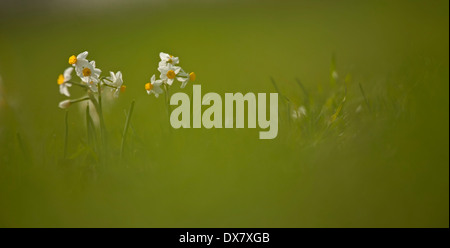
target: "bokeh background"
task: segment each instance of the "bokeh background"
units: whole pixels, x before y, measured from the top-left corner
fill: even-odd
[[[449,4],[447,0],[299,1],[2,1],[0,5],[0,227],[449,227]],[[196,73],[203,92],[279,92],[279,134],[275,140],[258,140],[259,129],[187,129],[175,130],[168,126],[163,97],[157,98],[145,94],[144,85],[156,72],[161,51],[179,56],[183,68]],[[107,158],[105,163],[98,161],[98,154],[87,144],[84,103],[68,108],[68,156],[64,158],[65,111],[58,108],[58,102],[66,98],[59,94],[56,78],[68,65],[68,57],[86,50],[106,76],[109,71],[122,71],[127,90],[117,99],[105,99],[105,118],[108,134]],[[123,160],[119,159],[120,145],[127,112],[132,100],[136,101]],[[192,93],[192,85],[180,90],[177,85],[170,90]],[[82,96],[83,92],[72,87],[72,96]]]

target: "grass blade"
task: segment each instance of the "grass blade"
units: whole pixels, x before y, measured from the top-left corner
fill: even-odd
[[[291,116],[290,109],[290,101],[286,96],[281,93],[273,77],[270,77],[272,83],[276,91],[281,97],[284,101],[286,106],[287,111],[287,115],[288,123],[290,123],[291,119],[290,121]]]
[[[130,110],[128,112],[128,116],[127,116],[125,125],[122,137],[121,147],[120,152],[120,157],[122,160],[123,155],[126,138],[126,135],[130,124],[131,118],[133,112],[135,101],[134,99],[131,103]]]
[[[65,116],[65,133],[64,150],[64,160],[67,156],[68,139],[69,132],[68,129],[68,112],[66,109]]]
[[[366,104],[370,112],[372,112],[371,107],[367,98],[364,91],[362,86],[360,82],[359,84],[360,90],[362,95],[364,98]]]
[[[295,79],[297,83],[302,90],[305,96],[305,103],[303,103],[307,106],[309,106],[310,101],[309,98],[309,93],[304,86],[301,81],[297,78]]]

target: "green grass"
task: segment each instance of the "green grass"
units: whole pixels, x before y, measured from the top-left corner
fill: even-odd
[[[0,227],[356,227],[449,227],[449,112],[448,1],[351,1],[287,2],[151,5],[119,11],[79,12],[65,10],[54,12],[30,12],[0,16]],[[179,56],[183,67],[196,73],[203,92],[279,92],[279,134],[275,140],[258,140],[258,129],[170,129],[163,98],[146,95],[144,84],[155,74],[161,50]],[[86,123],[86,104],[69,107],[67,154],[64,158],[65,136],[65,111],[58,108],[58,102],[65,98],[59,94],[56,78],[68,66],[67,57],[85,50],[107,76],[109,70],[122,71],[127,89],[117,100],[104,102],[104,114],[108,137],[104,164],[94,139],[101,132]],[[133,98],[135,103],[121,159],[121,144],[128,112]],[[307,115],[298,120],[292,119],[290,111],[304,105]],[[171,88],[171,92],[182,91],[191,94],[192,86],[183,89]],[[83,95],[72,87],[73,99]],[[330,74],[334,69],[340,75],[336,81]]]

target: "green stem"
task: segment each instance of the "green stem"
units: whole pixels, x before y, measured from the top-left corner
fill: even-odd
[[[104,77],[99,78],[102,80],[106,80],[112,83],[112,80],[109,79]]]
[[[366,96],[362,86],[360,82],[359,84],[360,90],[363,97],[368,108],[371,113],[372,111],[372,110],[368,100]]]
[[[91,144],[91,140],[90,123],[90,119],[89,121],[90,116],[89,103],[88,103],[86,107],[86,120],[87,136],[87,140],[89,145]]]
[[[67,156],[67,152],[68,142],[68,111],[66,111],[65,116],[65,135],[64,152],[64,160]]]
[[[101,149],[98,147],[97,136],[94,123],[90,114],[90,108],[89,104],[87,104],[86,111],[86,115],[88,140],[88,144],[93,146],[94,150],[98,153]]]
[[[121,149],[120,152],[120,159],[122,159],[125,145],[126,137],[127,132],[130,124],[131,118],[133,112],[135,101],[134,99],[131,104],[130,109],[127,116],[125,125],[122,137]]]
[[[91,98],[89,97],[84,97],[82,98],[77,99],[73,100],[70,100],[70,102],[71,104],[76,103],[83,101],[89,100]]]
[[[110,87],[115,89],[119,88],[105,83],[102,84],[108,87]]]
[[[87,88],[87,85],[86,85],[79,83],[71,81],[69,81],[67,82],[77,86],[85,88]]]
[[[102,107],[101,87],[101,85],[99,84],[97,84],[98,90],[98,112],[100,121],[100,125],[102,140],[104,147],[106,144],[106,131],[103,114]]]
[[[166,108],[168,117],[169,127],[169,129],[171,125],[170,122],[170,101],[169,92],[169,88],[165,83],[164,86],[166,93],[165,91],[165,96]]]
[[[98,96],[98,101],[96,98],[93,92],[88,90],[88,94],[91,101],[93,103],[98,115],[100,123],[100,134],[101,138],[100,139],[99,152],[101,158],[104,158],[104,153],[107,149],[106,145],[106,135],[104,122],[102,109],[101,104],[101,91],[99,83],[98,86],[98,91],[99,95]],[[104,161],[103,159],[100,160]]]

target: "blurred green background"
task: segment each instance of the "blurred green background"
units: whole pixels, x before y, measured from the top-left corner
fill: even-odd
[[[323,1],[41,1],[1,1],[0,6],[0,227],[448,227],[449,222],[449,3],[445,0],[421,1],[355,0]],[[276,92],[271,76],[284,97],[279,97],[279,134],[275,140],[258,140],[258,129],[173,129],[168,126],[163,97],[157,98],[145,94],[144,85],[157,70],[160,51],[179,56],[183,69],[195,72],[204,92]],[[121,70],[127,89],[118,99],[105,101],[105,119],[108,132],[107,164],[99,163],[87,144],[84,105],[69,107],[69,130],[68,157],[63,159],[65,111],[58,108],[58,102],[66,98],[59,94],[56,78],[68,65],[68,56],[86,51],[104,72]],[[118,159],[125,112],[134,98],[136,102],[123,160]],[[291,111],[304,107],[307,115],[293,120]],[[171,91],[193,92],[191,84],[184,89],[172,86]],[[72,86],[72,96],[82,96],[82,92]],[[339,78],[335,81],[330,73],[335,70]]]

